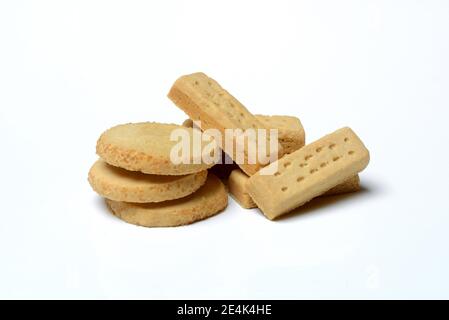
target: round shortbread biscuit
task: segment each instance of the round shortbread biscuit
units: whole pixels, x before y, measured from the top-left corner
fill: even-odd
[[[100,159],[96,161],[89,171],[88,180],[94,191],[106,198],[117,201],[141,203],[158,202],[185,197],[199,189],[205,183],[207,176],[207,170],[187,175],[169,176],[151,175],[133,171],[128,171],[124,169],[112,166]]]
[[[171,227],[189,224],[212,216],[223,210],[227,206],[228,200],[227,193],[224,186],[220,180],[212,174],[209,174],[206,183],[196,192],[184,198],[157,203],[138,204],[122,202],[118,202],[106,199],[106,202],[114,215],[129,223],[141,226],[150,227]]]
[[[202,161],[201,154],[196,156],[192,149],[193,141],[193,133],[195,129],[173,124],[164,124],[158,123],[147,122],[143,123],[132,123],[120,125],[110,128],[101,135],[97,142],[96,150],[98,155],[106,162],[114,166],[123,168],[132,171],[140,171],[147,174],[168,175],[184,175],[199,172],[210,168],[213,164],[207,164]],[[189,137],[190,141],[190,154],[187,163],[173,163],[170,156],[173,148],[178,145],[179,141],[171,141],[171,135],[175,130]],[[204,147],[211,142],[203,142],[200,150],[204,150]]]

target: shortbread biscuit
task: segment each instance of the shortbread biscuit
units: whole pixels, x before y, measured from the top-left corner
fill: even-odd
[[[150,227],[171,227],[189,224],[206,218],[214,215],[221,211],[227,206],[228,200],[227,193],[224,186],[220,180],[212,174],[209,174],[206,183],[196,192],[186,197],[179,199],[156,203],[139,204],[113,201],[106,199],[107,203],[114,215],[129,223],[141,226]]]
[[[256,204],[248,193],[247,187],[247,183],[250,178],[246,174],[239,169],[234,169],[231,173],[227,182],[230,195],[244,208],[248,209],[253,208],[257,208]],[[331,189],[323,194],[322,196],[327,196],[336,195],[353,192],[360,190],[360,184],[359,176],[355,175],[344,182]],[[212,168],[218,167],[217,165]]]
[[[255,115],[255,116],[260,122],[264,123],[267,128],[274,129],[278,129],[278,139],[285,153],[288,154],[304,146],[305,142],[305,133],[302,125],[300,121],[297,117],[289,116],[277,116]],[[225,159],[223,153],[222,163],[218,164],[211,168],[216,175],[226,183],[232,171],[237,169],[235,163],[229,164],[224,163]],[[242,206],[245,208],[250,208],[247,206],[251,205],[256,206],[252,200],[245,200],[247,196],[242,196]],[[196,127],[191,119],[187,119],[183,122],[183,126],[190,127]],[[237,199],[238,195],[233,197]],[[246,177],[248,176],[243,173]]]
[[[247,184],[248,193],[261,210],[269,219],[273,219],[298,207],[312,199],[322,194],[353,176],[364,169],[369,161],[369,152],[359,138],[351,129],[346,127],[338,130],[278,160],[251,177]],[[273,175],[263,175],[266,169],[272,169],[277,166],[278,171]]]
[[[257,208],[256,204],[248,193],[247,187],[247,183],[249,178],[244,172],[238,169],[232,171],[227,182],[229,194],[239,203],[241,207],[248,209],[253,208]]]
[[[360,179],[358,174],[355,175],[344,182],[332,188],[323,194],[322,196],[330,196],[343,194],[355,192],[359,191],[361,187],[360,186]]]
[[[147,122],[142,123],[134,123],[119,125],[112,128],[104,132],[98,140],[96,149],[98,154],[103,160],[109,164],[132,171],[140,171],[147,174],[168,175],[184,175],[203,171],[213,166],[202,161],[201,155],[195,155],[194,152],[190,152],[190,159],[184,163],[174,164],[170,158],[170,154],[173,147],[179,143],[179,141],[171,141],[170,136],[174,130],[184,130],[190,136],[190,142],[193,141],[193,129],[173,124],[166,124]],[[208,143],[203,142],[203,147]]]
[[[296,117],[292,116],[286,116],[276,115],[272,116],[260,115],[255,115],[256,118],[261,122],[268,128],[278,130],[278,139],[280,144],[283,148],[284,153],[287,154],[291,153],[304,146],[305,144],[305,132],[300,120]]]
[[[292,116],[283,116],[277,115],[273,116],[261,115],[255,115],[256,119],[265,125],[266,128],[278,130],[278,140],[283,149],[284,153],[287,154],[291,153],[304,146],[305,144],[305,132],[301,122],[299,118]],[[183,122],[183,126],[190,127],[190,128],[195,127],[193,120],[187,119]]]
[[[225,129],[268,129],[236,99],[224,89],[214,80],[203,73],[196,73],[183,76],[176,80],[167,96],[194,121],[201,121],[201,130],[214,129],[218,129],[225,138]],[[249,163],[248,147],[246,143],[241,147],[244,151],[244,163],[238,164],[246,174],[251,175],[257,172],[263,166],[259,161],[254,164]],[[277,150],[279,158],[283,153],[282,148],[279,144]],[[229,156],[236,162],[236,153],[234,152]],[[240,139],[233,137],[234,144],[240,143]],[[269,145],[269,135],[267,135],[267,145]],[[250,140],[257,144],[257,140]],[[274,150],[269,150],[271,155]]]
[[[207,176],[207,170],[187,175],[168,176],[144,174],[140,172],[130,171],[117,167],[112,166],[100,159],[96,161],[89,171],[88,180],[93,189],[102,196],[111,200],[138,203],[158,202],[185,197],[199,189],[205,183]]]

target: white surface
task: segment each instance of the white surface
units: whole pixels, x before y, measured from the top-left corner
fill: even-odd
[[[448,198],[449,40],[449,1],[225,1],[157,1],[69,1],[2,1],[0,5],[0,104],[1,164],[0,298],[449,298],[449,203]],[[95,141],[102,131],[115,124],[140,121],[181,122],[186,117],[165,96],[177,76],[196,71],[208,72],[255,113],[297,115],[303,120],[309,142],[346,124],[353,128],[371,150],[371,163],[361,177],[365,191],[350,196],[336,197],[277,222],[270,222],[256,210],[242,210],[232,199],[225,213],[191,226],[171,229],[149,229],[132,226],[113,217],[87,183],[87,171],[96,158]]]

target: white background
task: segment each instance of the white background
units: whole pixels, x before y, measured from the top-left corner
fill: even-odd
[[[43,1],[11,1],[0,2],[0,127],[1,147],[0,298],[449,298],[449,171],[448,167],[449,115],[449,1]],[[361,176],[363,192],[314,202],[293,215],[276,222],[267,221],[258,210],[242,210],[232,199],[225,213],[187,227],[151,229],[129,225],[112,216],[87,182],[87,171],[96,159],[94,143],[103,130],[119,123],[149,121],[180,123],[186,116],[165,97],[177,76],[202,70],[219,81],[254,113],[296,115],[303,121],[309,142],[346,124],[354,129],[371,151],[371,163]]]

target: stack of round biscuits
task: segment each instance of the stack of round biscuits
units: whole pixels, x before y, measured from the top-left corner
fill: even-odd
[[[224,186],[219,179],[206,171],[214,164],[206,164],[200,159],[195,159],[194,152],[190,152],[190,160],[177,164],[170,159],[172,149],[177,142],[170,139],[173,130],[183,130],[193,139],[194,128],[188,128],[179,125],[145,122],[119,125],[105,131],[98,140],[96,150],[100,158],[94,163],[89,172],[88,179],[91,186],[99,194],[104,197],[113,214],[127,222],[138,225],[149,227],[163,227],[185,225],[211,216],[223,210],[227,205],[228,197]]]

